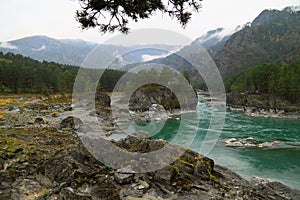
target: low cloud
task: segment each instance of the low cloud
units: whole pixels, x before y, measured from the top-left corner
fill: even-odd
[[[113,56],[117,59],[118,59],[118,64],[121,66],[123,66],[127,64],[128,63],[124,60],[123,55],[120,54],[118,50],[117,50],[113,52]]]
[[[143,57],[141,57],[143,61],[144,62],[160,58],[163,58],[168,56],[179,51],[181,48],[182,47],[178,47],[174,48],[171,52],[170,50],[168,53],[166,53],[159,55],[153,55],[145,54],[141,56]]]
[[[154,55],[144,54],[143,56],[142,54],[142,59],[144,62],[152,60],[163,57],[165,57],[165,55]]]
[[[46,45],[42,45],[41,47],[36,49],[37,48],[32,48],[33,51],[41,51],[46,50]]]
[[[296,12],[300,11],[300,6],[293,6],[289,7],[292,11]]]
[[[225,37],[229,35],[231,35],[239,30],[237,29],[239,28],[234,29],[230,29],[224,28],[222,30],[218,31],[215,33],[208,36],[208,33],[205,34],[198,39],[198,41],[202,43],[203,42],[207,41],[211,39],[216,39],[220,41],[221,40]]]
[[[0,42],[0,48],[13,49],[18,49],[18,47],[7,42]]]

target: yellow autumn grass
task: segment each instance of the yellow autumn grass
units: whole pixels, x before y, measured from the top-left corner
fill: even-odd
[[[6,112],[5,110],[0,110],[0,121],[1,121],[5,120],[5,116],[4,116]]]
[[[0,106],[5,106],[11,104],[12,100],[13,99],[0,99]]]

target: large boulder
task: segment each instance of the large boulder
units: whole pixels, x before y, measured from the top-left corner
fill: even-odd
[[[95,100],[96,102],[95,101],[96,106],[98,106],[104,108],[110,107],[111,101],[110,96],[109,96],[103,91],[97,91],[95,96]]]
[[[142,87],[136,90],[132,95],[129,102],[129,109],[135,111],[143,111],[141,112],[148,110],[153,104],[155,105],[159,105],[163,106],[164,109],[169,111],[172,110],[178,109],[187,110],[195,110],[197,105],[197,98],[193,98],[184,93],[182,94],[177,94],[177,96],[168,88],[163,86],[157,85],[159,86],[154,86],[149,89],[150,88],[144,88]],[[182,99],[178,99],[178,97],[184,98]],[[182,105],[179,105],[181,101]]]
[[[80,119],[72,116],[68,116],[68,117],[62,120],[60,124],[60,128],[64,129],[64,128],[77,130],[77,129],[81,128],[80,127],[83,123]]]

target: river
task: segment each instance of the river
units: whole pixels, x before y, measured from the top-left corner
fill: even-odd
[[[254,176],[276,180],[296,189],[300,189],[300,120],[290,120],[252,117],[246,116],[239,112],[227,110],[226,117],[222,132],[212,150],[206,155],[215,161],[216,164],[226,167],[237,173],[243,177],[249,179]],[[163,128],[156,134],[151,137],[156,138],[161,138],[176,144],[188,147],[195,151],[199,152],[205,136],[207,132],[211,118],[211,113],[215,108],[203,102],[198,102],[198,112],[194,113],[184,114],[184,118],[188,119],[189,123],[184,129],[184,133],[187,137],[176,137],[180,124],[180,120],[170,119],[166,121]],[[269,147],[260,148],[256,146],[254,147],[227,147],[224,141],[230,138],[246,138],[248,137],[254,137],[253,143],[258,144],[277,141],[276,145]],[[196,129],[196,134],[191,133]]]

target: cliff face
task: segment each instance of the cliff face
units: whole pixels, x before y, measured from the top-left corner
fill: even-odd
[[[164,87],[154,87],[156,88],[147,89],[143,89],[141,88],[135,91],[133,95],[131,96],[129,104],[130,109],[136,111],[144,111],[148,110],[151,105],[154,104],[159,104],[163,106],[166,110],[179,109],[180,109],[180,106],[178,100],[174,94],[168,89]]]
[[[110,99],[111,97],[103,92],[98,92],[96,96],[96,101],[95,106],[97,115],[107,121],[112,121],[113,117],[112,108],[116,112],[115,115],[118,115],[117,120],[122,121],[134,120],[139,121],[146,121],[166,119],[170,115],[175,113],[179,114],[186,111],[196,111],[198,100],[196,94],[191,91],[191,93],[181,90],[175,95],[169,88],[159,85],[155,84],[153,85],[139,88],[133,92],[132,96],[128,96],[124,93],[117,94]],[[129,103],[130,117],[128,114],[129,111],[125,109],[128,105]]]
[[[197,99],[190,96],[184,91],[180,94],[175,95],[171,90],[163,86],[155,85],[154,87],[148,88],[141,88],[135,91],[131,97],[130,100],[129,104],[129,108],[134,111],[144,111],[148,110],[150,106],[154,104],[158,104],[164,107],[165,110],[169,111],[178,109],[187,110],[196,110],[197,103]],[[180,106],[180,102],[182,103]],[[195,96],[193,97],[196,97],[196,93]],[[182,98],[180,99],[177,98]]]
[[[249,199],[300,199],[300,193],[279,183],[249,182],[227,169],[214,165],[213,161],[190,150],[171,145],[172,148],[186,151],[180,157],[174,158],[174,162],[156,171],[144,173],[122,173],[96,160],[90,153],[86,151],[77,137],[70,133],[57,132],[50,129],[36,130],[18,129],[1,130],[0,185],[0,199],[103,199],[107,200],[128,199]],[[145,153],[155,151],[168,143],[164,141],[130,137],[114,143],[125,151]],[[16,148],[5,148],[5,144],[14,143]],[[34,142],[31,138],[35,138]]]

